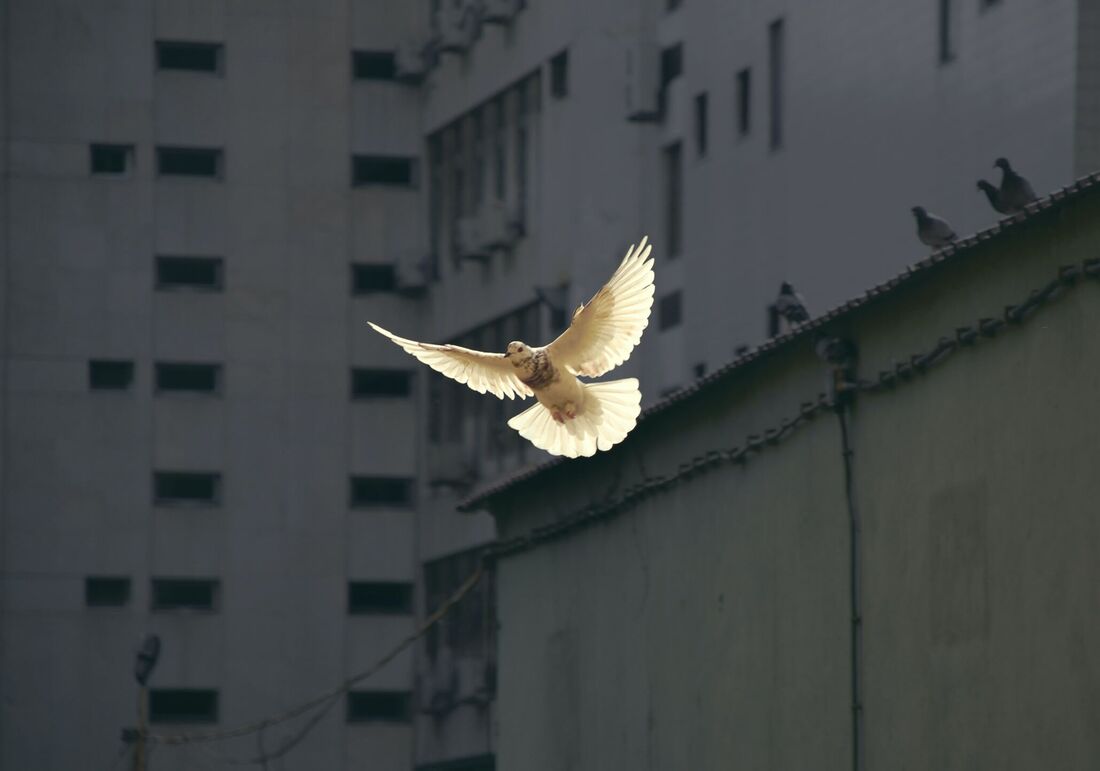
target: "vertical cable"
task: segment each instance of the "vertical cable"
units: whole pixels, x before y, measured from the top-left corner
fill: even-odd
[[[864,771],[864,750],[862,688],[862,618],[861,601],[862,579],[861,563],[862,543],[861,522],[854,499],[852,458],[854,454],[851,445],[847,416],[847,405],[845,400],[837,400],[836,411],[840,426],[845,485],[845,494],[849,523],[849,559],[851,635],[850,655],[853,767],[854,771]]]

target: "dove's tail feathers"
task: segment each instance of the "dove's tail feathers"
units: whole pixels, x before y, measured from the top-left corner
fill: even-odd
[[[637,378],[582,384],[585,392],[583,408],[575,418],[559,423],[554,420],[549,409],[539,403],[510,419],[507,424],[536,446],[554,455],[562,455],[571,458],[594,455],[597,450],[607,450],[622,441],[635,426],[640,410],[641,395]]]

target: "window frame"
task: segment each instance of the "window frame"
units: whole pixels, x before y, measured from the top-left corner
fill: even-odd
[[[154,291],[171,292],[185,292],[220,293],[225,291],[225,261],[223,257],[217,256],[183,255],[154,255]],[[202,283],[168,282],[162,277],[162,269],[173,263],[181,266],[185,263],[205,263],[212,266],[215,280],[212,284]]]
[[[88,390],[97,392],[104,391],[116,391],[127,392],[133,390],[136,373],[136,368],[134,360],[112,359],[88,359]],[[112,386],[96,385],[95,372],[97,366],[102,367],[118,367],[126,370],[125,384],[120,386]]]
[[[154,68],[156,72],[169,72],[199,74],[204,74],[216,77],[224,77],[226,68],[225,63],[225,46],[224,42],[178,40],[174,39],[155,39],[154,44]],[[211,69],[206,67],[164,66],[164,53],[173,53],[173,49],[175,53],[206,51],[212,52],[214,65]]]

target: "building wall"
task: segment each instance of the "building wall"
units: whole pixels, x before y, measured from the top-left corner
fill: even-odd
[[[414,402],[351,402],[348,383],[351,366],[408,366],[403,354],[364,332],[366,318],[408,329],[417,318],[416,302],[396,296],[349,297],[349,263],[403,260],[418,249],[419,192],[351,187],[351,155],[365,152],[419,155],[419,107],[415,89],[392,83],[351,81],[351,51],[419,30],[421,8],[361,2],[237,3],[190,0],[184,2],[6,3],[5,179],[6,278],[4,458],[12,458],[3,486],[2,767],[52,769],[108,764],[119,750],[119,729],[136,721],[133,646],[145,630],[161,634],[164,651],[151,685],[219,689],[219,726],[238,725],[298,703],[369,665],[413,629],[414,615],[348,617],[348,580],[416,581],[415,521],[411,510],[349,508],[349,474],[417,474],[417,419]],[[412,761],[412,723],[346,724],[342,701],[293,753],[294,762],[313,767],[409,768]],[[152,505],[151,477],[154,469],[214,469],[224,474],[221,504],[209,510]],[[220,293],[154,292],[156,254],[222,255],[225,259],[225,291]],[[216,577],[222,584],[216,613],[150,613],[149,579],[162,576]],[[224,368],[222,393],[212,397],[154,395],[153,364],[165,360],[218,361]],[[218,181],[160,178],[154,170],[156,145],[212,145],[224,149],[223,177]],[[155,39],[213,41],[225,45],[224,76],[155,70]],[[134,360],[137,379],[126,392],[89,392],[87,364],[92,357]],[[89,175],[90,142],[133,143],[137,163],[125,179]],[[133,594],[124,608],[85,608],[85,575],[129,575]],[[368,687],[413,691],[412,657],[405,654],[376,676]],[[163,768],[205,767],[205,749],[158,749],[155,764]],[[213,749],[232,758],[256,754],[255,737]],[[173,734],[196,726],[159,724],[154,730]],[[287,734],[274,728],[267,736],[269,749]],[[401,232],[368,227],[382,220]]]
[[[1017,325],[890,390],[857,396],[852,412],[854,500],[862,519],[863,702],[867,767],[1093,767],[1100,759],[1095,737],[1100,679],[1094,651],[1100,642],[1094,503],[1099,490],[1091,472],[1096,378],[1091,333],[1100,323],[1096,281],[1090,279]],[[588,527],[499,560],[501,766],[511,768],[851,767],[848,522],[838,421],[827,411],[742,465],[701,472]],[[647,419],[616,452],[554,467],[490,500],[504,542],[620,493],[647,477],[666,476],[708,450],[729,448],[789,417],[822,389],[826,373],[807,340],[781,349]],[[859,345],[858,375],[867,380],[983,317],[997,317],[1058,275],[1059,268],[1093,258],[1100,239],[1100,198],[1094,192],[973,249],[829,325]]]

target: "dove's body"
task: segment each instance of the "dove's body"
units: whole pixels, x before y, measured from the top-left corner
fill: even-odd
[[[640,339],[652,306],[654,291],[651,251],[644,238],[636,250],[632,246],[611,278],[589,303],[578,308],[568,329],[550,344],[535,349],[520,341],[509,343],[506,354],[485,353],[451,345],[433,345],[400,338],[371,323],[372,327],[436,370],[481,393],[489,392],[500,398],[535,396],[539,403],[510,419],[507,424],[537,446],[553,454],[572,457],[593,455],[597,450],[606,450],[623,440],[636,423],[640,410],[641,395],[637,379],[584,383],[577,376],[598,377],[624,362]]]

